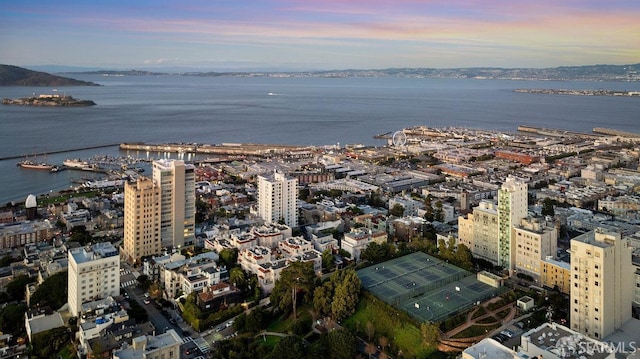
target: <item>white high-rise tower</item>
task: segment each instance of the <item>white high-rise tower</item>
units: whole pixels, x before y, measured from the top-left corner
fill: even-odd
[[[162,247],[178,247],[193,244],[195,237],[195,216],[196,212],[195,199],[195,166],[186,164],[181,160],[162,159],[153,162],[153,179],[156,185],[160,187],[161,225]]]
[[[268,223],[278,222],[282,221],[287,225],[291,227],[296,227],[298,215],[297,210],[297,178],[287,177],[283,174],[275,172],[273,175],[263,176],[258,176],[258,215]]]

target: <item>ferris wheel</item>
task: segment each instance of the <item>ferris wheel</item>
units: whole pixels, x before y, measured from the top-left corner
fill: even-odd
[[[397,131],[393,133],[392,142],[393,146],[398,147],[405,146],[407,141],[407,137],[404,131]]]

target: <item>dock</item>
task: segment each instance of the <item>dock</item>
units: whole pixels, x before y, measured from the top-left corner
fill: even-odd
[[[267,144],[246,144],[234,143],[212,144],[186,144],[182,143],[162,144],[134,143],[123,143],[119,145],[121,150],[150,152],[196,154],[224,157],[229,156],[240,158],[250,157],[267,158],[310,158],[317,152],[317,148],[313,146],[279,145]]]
[[[568,130],[549,128],[536,127],[523,125],[519,125],[517,129],[520,132],[533,133],[546,136],[557,137],[568,137],[566,136],[594,139],[598,139],[603,137],[602,135],[570,131]]]

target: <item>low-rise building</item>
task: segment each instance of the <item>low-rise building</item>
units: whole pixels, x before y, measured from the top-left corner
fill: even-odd
[[[133,339],[131,345],[124,344],[122,348],[114,351],[113,356],[114,359],[141,359],[162,358],[169,359],[181,357],[180,350],[180,346],[183,342],[179,335],[172,328],[165,332],[165,333],[153,336],[144,335]]]

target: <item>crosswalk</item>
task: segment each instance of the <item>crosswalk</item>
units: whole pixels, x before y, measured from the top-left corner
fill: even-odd
[[[121,288],[125,288],[130,287],[135,285],[137,281],[135,280],[128,280],[130,281],[122,282],[121,283]]]
[[[210,349],[210,346],[205,339],[201,338],[194,338],[186,336],[188,337],[182,337],[183,344],[186,344],[193,341],[201,352],[206,354]]]

